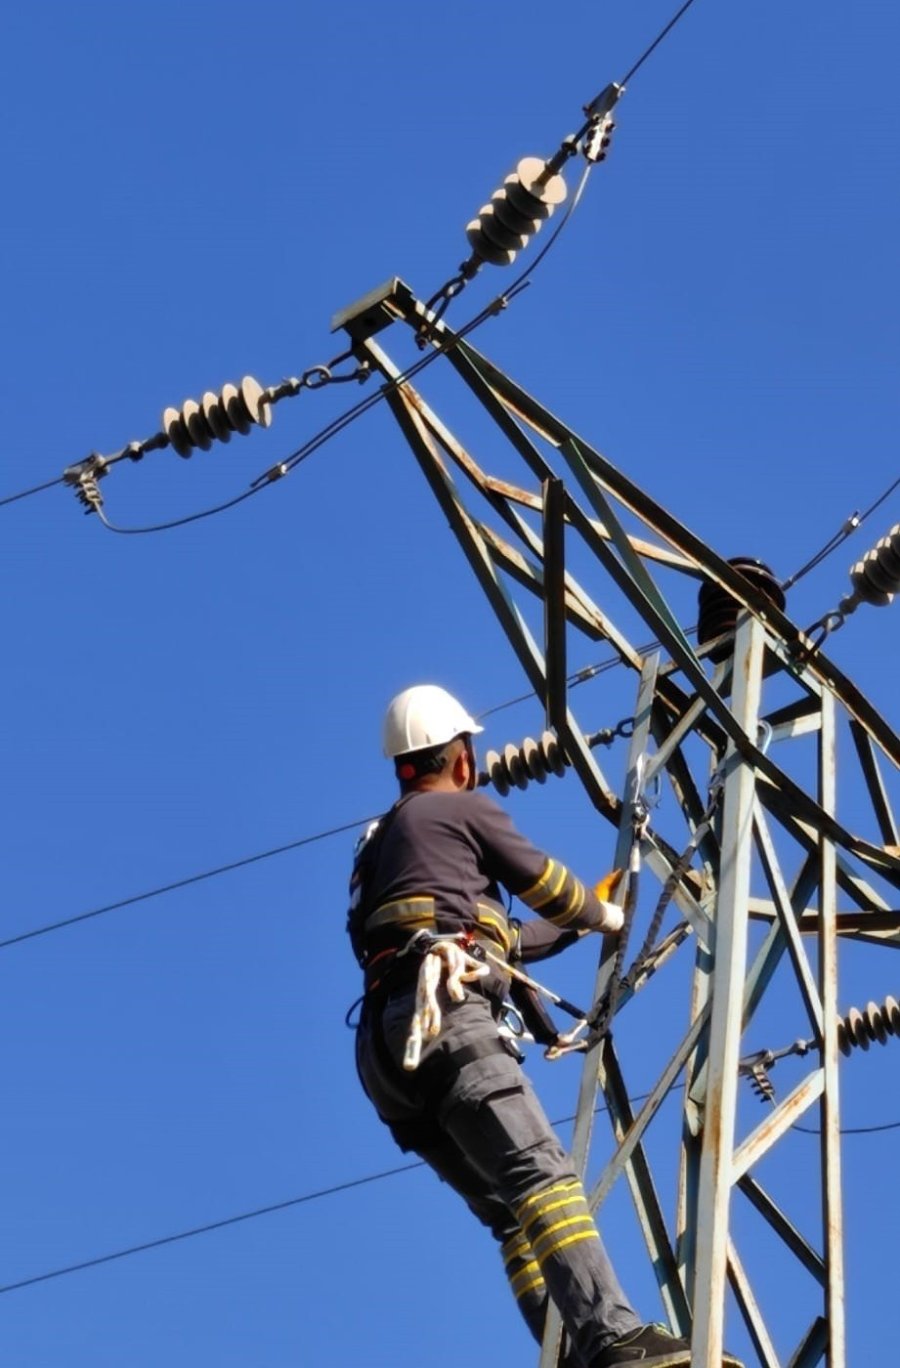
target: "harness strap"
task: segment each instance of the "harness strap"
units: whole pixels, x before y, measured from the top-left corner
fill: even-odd
[[[427,928],[420,928],[421,939],[416,932],[399,945],[385,947],[369,958],[364,967],[364,995],[370,997],[379,992],[389,994],[416,983],[419,970],[419,956],[426,954],[436,945],[445,941],[459,944],[474,957],[489,959],[503,975],[513,972],[504,954],[498,954],[498,942],[479,928],[479,933],[467,932],[429,933]]]

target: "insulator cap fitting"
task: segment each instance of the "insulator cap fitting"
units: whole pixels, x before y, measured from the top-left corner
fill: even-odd
[[[513,786],[524,789],[533,781],[543,784],[550,772],[561,777],[565,772],[568,761],[554,732],[545,731],[538,742],[528,736],[519,747],[512,744],[507,745],[502,752],[488,751],[485,757],[486,773],[482,776],[483,782],[491,784],[502,796],[506,796]]]
[[[562,176],[550,171],[548,162],[536,157],[526,157],[519,162],[515,173],[506,178],[503,187],[492,196],[490,203],[482,207],[477,218],[467,225],[466,234],[475,256],[481,260],[498,265],[510,264],[532,235],[538,231],[543,220],[550,217],[558,205],[565,201],[567,190]]]
[[[199,404],[191,399],[186,400],[180,410],[173,407],[166,408],[162,417],[163,429],[173,449],[184,458],[189,458],[197,447],[208,451],[214,441],[229,442],[232,431],[247,434],[254,424],[264,427],[271,426],[271,405],[261,384],[251,376],[245,376],[238,387],[227,383],[218,394],[207,390]]]
[[[857,598],[871,604],[881,606],[891,602],[895,593],[900,592],[900,524],[895,524],[888,533],[860,560],[851,567],[850,576]]]
[[[715,582],[704,581],[700,589],[698,599],[698,641],[701,645],[727,633],[734,633],[741,605],[723,588]],[[783,610],[785,605],[785,595],[772,569],[760,560],[744,557],[732,558],[728,563],[738,571],[779,610]]]

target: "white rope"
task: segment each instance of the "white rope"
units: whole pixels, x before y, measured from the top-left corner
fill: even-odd
[[[437,1038],[441,1029],[442,1015],[438,997],[438,988],[445,975],[447,993],[452,1001],[462,1002],[467,994],[463,984],[488,976],[491,966],[475,959],[454,941],[439,941],[422,960],[417,981],[416,1002],[404,1053],[403,1066],[406,1071],[415,1071],[419,1066],[423,1044]]]

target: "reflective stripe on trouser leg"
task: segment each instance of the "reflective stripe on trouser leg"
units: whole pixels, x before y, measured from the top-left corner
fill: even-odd
[[[519,1231],[501,1246],[501,1252],[508,1281],[521,1313],[534,1337],[540,1342],[543,1332],[547,1301],[547,1291],[544,1278],[528,1238]]]
[[[514,1212],[551,1296],[559,1309],[574,1349],[587,1362],[621,1332],[623,1323],[632,1328],[639,1323],[620,1288],[606,1254],[580,1181],[573,1175],[533,1193],[515,1206]]]
[[[502,1243],[500,1250],[509,1283],[521,1314],[533,1336],[539,1344],[543,1338],[548,1300],[546,1284],[528,1238],[519,1231]],[[566,1354],[565,1349],[559,1368],[582,1368],[582,1360],[572,1351]]]

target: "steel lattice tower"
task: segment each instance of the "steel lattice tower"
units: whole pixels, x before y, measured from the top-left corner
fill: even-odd
[[[900,766],[900,740],[857,689],[756,584],[685,528],[633,481],[433,315],[396,278],[338,316],[358,356],[385,377],[389,405],[592,805],[617,830],[616,863],[624,866],[637,843],[642,866],[672,900],[683,920],[648,952],[613,1004],[623,1009],[674,956],[693,956],[686,1023],[667,1023],[677,1047],[636,1116],[612,1035],[607,1033],[584,1054],[572,1153],[585,1171],[598,1089],[604,1094],[619,1145],[590,1194],[596,1209],[621,1174],[628,1182],[663,1302],[674,1329],[692,1336],[694,1368],[718,1368],[729,1288],[762,1366],[845,1368],[838,1052],[900,1030],[892,1004],[839,1018],[837,995],[838,939],[883,944],[900,932],[900,916],[873,883],[900,885],[900,845],[879,765]],[[408,382],[382,345],[380,334],[397,322],[413,328],[422,346],[439,349],[524,469],[520,486],[487,474]],[[597,764],[595,739],[574,713],[567,687],[567,641],[571,633],[607,643],[638,678],[623,797]],[[801,1325],[789,1359],[778,1358],[735,1231],[734,1210],[746,1202],[796,1268]],[[818,1232],[804,1234],[759,1178],[760,1165],[810,1108],[818,1109],[821,1141],[816,1174],[822,1216]],[[675,1229],[665,1219],[647,1148],[662,1102],[679,1078],[684,1084]],[[685,580],[714,586],[735,609],[735,630],[696,648],[659,585]],[[783,1001],[787,974],[804,1039],[780,1050],[743,1054],[743,1038],[776,992]],[[841,825],[836,814],[836,735],[848,728],[869,804],[862,837]],[[648,784],[665,776],[676,798],[682,836],[673,844],[640,819]],[[663,650],[643,654],[616,625],[604,603],[611,593],[628,604]],[[766,1069],[787,1053],[805,1057],[799,1082],[777,1103]],[[742,1074],[753,1078],[772,1106],[748,1127],[741,1124],[737,1093]],[[608,950],[600,962],[594,1000],[601,1003],[619,968]],[[540,1368],[557,1363],[561,1326],[550,1319]],[[600,587],[582,585],[566,567],[576,557]],[[539,645],[525,618],[538,604],[545,639]],[[463,498],[463,488],[491,517],[478,517]],[[853,907],[838,914],[838,888]]]

